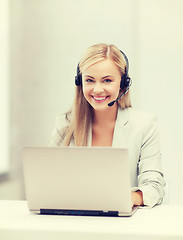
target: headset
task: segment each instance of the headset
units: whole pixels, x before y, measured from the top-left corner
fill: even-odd
[[[120,49],[120,51],[124,58],[126,63],[125,72],[122,76],[121,79],[120,85],[120,89],[125,90],[117,99],[109,103],[108,106],[111,106],[121,98],[121,97],[127,93],[132,83],[131,77],[130,79],[128,72],[129,70],[129,62],[127,57],[124,52],[123,53]],[[82,85],[82,74],[80,73],[79,64],[78,62],[77,69],[77,75],[75,77],[75,85],[78,86]]]

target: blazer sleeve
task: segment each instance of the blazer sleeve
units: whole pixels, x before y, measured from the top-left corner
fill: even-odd
[[[160,143],[158,127],[158,122],[156,117],[152,117],[151,120],[147,125],[144,130],[143,136],[142,137],[141,148],[138,165],[138,189],[141,190],[143,194],[143,197],[144,205],[151,207],[155,206],[157,204],[161,204],[163,200],[164,194],[164,188],[165,184],[164,177],[162,171],[161,162]]]

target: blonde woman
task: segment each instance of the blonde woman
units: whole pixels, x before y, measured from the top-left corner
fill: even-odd
[[[157,120],[155,116],[138,111],[132,108],[130,99],[129,90],[131,83],[128,73],[128,60],[125,54],[113,45],[101,44],[97,44],[88,48],[79,62],[77,69],[77,75],[75,79],[76,88],[75,101],[71,111],[57,118],[56,127],[53,132],[50,146],[108,146],[113,147],[128,148],[131,168],[132,200],[132,205],[142,206],[143,205],[152,207],[157,204],[161,204],[164,196],[164,180],[161,168],[161,157],[159,143],[159,138]]]

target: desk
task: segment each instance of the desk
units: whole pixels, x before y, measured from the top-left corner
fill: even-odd
[[[155,240],[159,239],[164,240],[177,240],[183,239],[183,206],[171,206],[167,205],[157,206],[151,209],[138,209],[136,213],[131,217],[124,217],[120,218],[110,217],[95,217],[73,216],[62,216],[40,215],[31,214],[28,209],[26,201],[6,201],[0,200],[0,240],[43,240],[69,240],[122,240]]]

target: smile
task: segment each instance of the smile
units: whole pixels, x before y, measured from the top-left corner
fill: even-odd
[[[95,97],[97,96],[92,96],[93,99],[98,102],[102,102],[106,100],[108,97],[109,96],[101,96]]]

